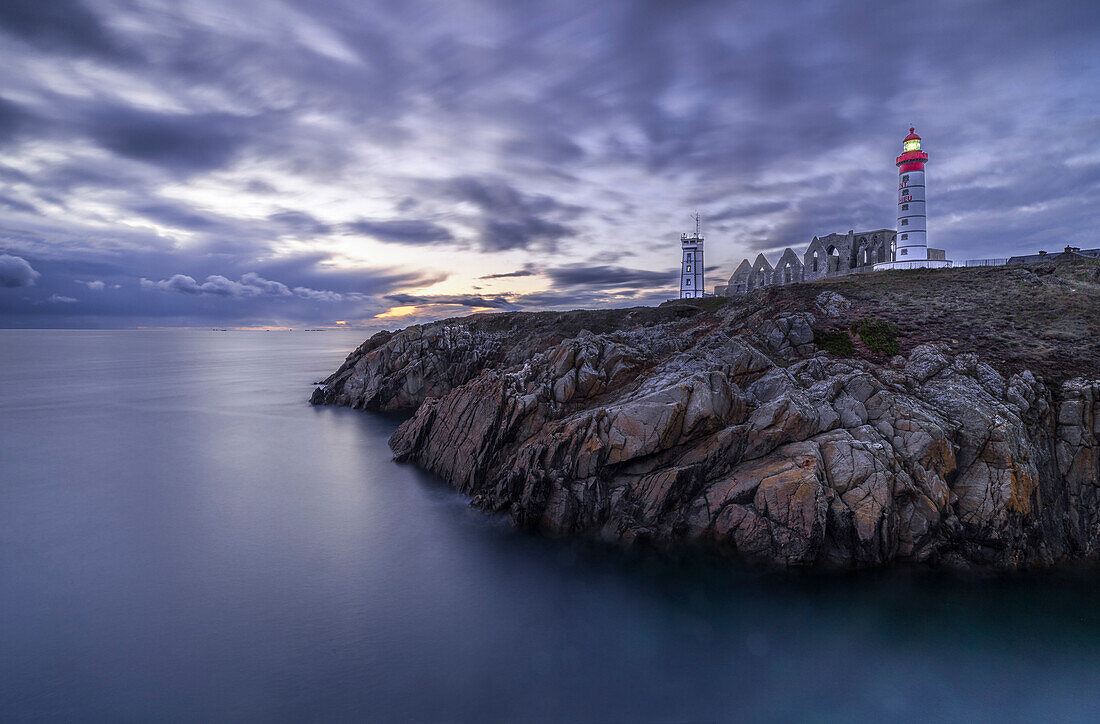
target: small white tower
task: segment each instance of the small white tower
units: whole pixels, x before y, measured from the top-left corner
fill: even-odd
[[[682,258],[680,292],[679,298],[699,298],[704,296],[704,265],[703,253],[704,241],[701,231],[699,213],[694,213],[693,217],[696,223],[694,235],[681,234]]]

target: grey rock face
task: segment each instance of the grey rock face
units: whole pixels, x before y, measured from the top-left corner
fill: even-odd
[[[475,376],[500,350],[500,340],[492,335],[473,330],[466,326],[430,325],[426,327],[415,325],[395,334],[384,332],[376,335],[362,345],[348,360],[355,358],[356,364],[346,365],[314,392],[313,402],[345,405],[352,407],[391,411],[411,408],[424,399],[445,393]]]
[[[553,534],[596,536],[626,545],[701,546],[772,566],[868,567],[903,561],[955,566],[1023,567],[1097,555],[1100,539],[1100,380],[1072,380],[1053,392],[1027,371],[1007,379],[973,355],[956,355],[943,345],[923,345],[887,367],[823,355],[813,347],[812,314],[748,315],[732,312],[657,321],[600,334],[585,332],[536,344],[524,339],[521,326],[497,337],[478,322],[438,323],[368,340],[315,396],[315,401],[384,410],[416,409],[390,439],[396,457],[437,473],[484,508],[509,514],[516,523]]]
[[[845,297],[837,292],[829,291],[824,291],[817,295],[815,302],[815,307],[826,317],[837,319],[846,317],[851,309],[851,302]]]

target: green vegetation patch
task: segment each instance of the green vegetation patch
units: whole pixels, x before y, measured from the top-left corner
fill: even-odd
[[[851,357],[854,350],[852,340],[848,332],[843,330],[836,332],[814,329],[814,343],[818,348],[837,356],[842,357]]]
[[[897,337],[898,329],[895,325],[882,320],[872,319],[862,323],[858,329],[858,333],[864,344],[874,352],[882,352],[892,356],[898,354],[899,348]]]

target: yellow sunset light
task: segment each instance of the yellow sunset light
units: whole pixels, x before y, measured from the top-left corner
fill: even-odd
[[[408,316],[416,312],[417,308],[415,305],[409,305],[405,306],[397,306],[392,308],[385,312],[375,315],[374,318],[379,319],[395,318]]]

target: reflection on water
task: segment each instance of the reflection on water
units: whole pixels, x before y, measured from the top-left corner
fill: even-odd
[[[643,720],[923,718],[1086,719],[1100,716],[1100,573],[1093,571],[972,580],[906,571],[842,576],[754,574],[714,561],[674,561],[528,536],[469,508],[438,480],[391,461],[386,444],[394,419],[306,404],[312,382],[333,370],[359,340],[354,333],[68,332],[0,332],[0,718],[355,720]]]

